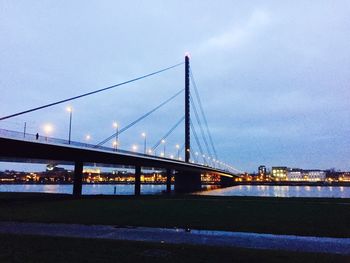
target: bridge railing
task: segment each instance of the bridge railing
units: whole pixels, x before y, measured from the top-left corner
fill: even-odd
[[[179,162],[185,162],[180,160],[163,157],[160,157],[152,155],[134,152],[120,149],[116,149],[111,147],[101,146],[96,145],[87,143],[74,141],[70,141],[63,139],[51,137],[44,135],[34,134],[21,132],[10,130],[4,129],[0,129],[0,137],[12,139],[17,139],[27,141],[45,143],[52,144],[56,144],[79,147],[80,148],[96,149],[101,150],[112,152],[123,153],[127,154],[140,156],[145,157],[152,157],[174,161]],[[228,171],[225,169],[220,169],[213,167],[212,168],[224,171]],[[208,167],[208,165],[203,165]]]
[[[164,157],[160,157],[147,154],[140,153],[119,149],[111,148],[113,147],[99,146],[94,144],[84,143],[85,142],[69,141],[64,139],[56,138],[44,135],[34,134],[21,132],[10,130],[4,129],[0,129],[0,137],[6,138],[15,139],[26,141],[45,143],[52,144],[58,144],[62,145],[73,146],[81,148],[95,149],[107,151],[112,152],[122,153],[140,156],[147,157],[154,157],[164,159],[168,159],[174,161],[183,162],[183,161],[171,159]]]
[[[34,134],[21,132],[10,130],[4,129],[0,129],[0,137],[29,141],[54,144],[60,144],[74,146],[82,148],[96,149],[108,151],[113,152],[117,152],[130,154],[142,156],[151,156],[145,154],[129,151],[120,149],[116,149],[111,147],[101,146],[96,145],[82,142],[73,141],[69,141],[64,139],[56,138],[44,135]]]

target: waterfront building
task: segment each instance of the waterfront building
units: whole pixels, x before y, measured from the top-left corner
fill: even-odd
[[[325,171],[319,170],[307,170],[297,169],[293,168],[295,169],[288,169],[287,176],[287,180],[290,181],[305,181],[310,182],[325,181],[326,177],[326,175]]]
[[[283,181],[287,179],[287,175],[288,169],[287,167],[272,167],[271,174],[272,174],[272,178],[277,181],[279,181],[283,180]]]
[[[326,175],[325,171],[317,170],[305,170],[304,173],[304,177],[305,177],[307,181],[313,182],[320,181],[325,181],[326,177]]]
[[[289,169],[287,173],[287,180],[290,181],[304,181],[304,175],[302,170],[300,169]]]
[[[350,172],[345,172],[340,176],[339,177],[339,181],[344,182],[350,182]]]
[[[259,176],[261,176],[265,177],[266,175],[266,166],[264,165],[260,165],[258,168],[258,172]]]

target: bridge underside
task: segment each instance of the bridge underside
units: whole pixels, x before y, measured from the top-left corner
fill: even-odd
[[[135,169],[135,194],[140,194],[140,182],[141,168],[145,168],[152,167],[167,170],[167,191],[170,192],[171,177],[175,170],[175,191],[180,193],[197,191],[201,189],[201,173],[210,172],[221,176],[225,182],[230,179],[226,179],[222,176],[229,176],[232,180],[232,174],[226,173],[224,171],[209,167],[162,158],[157,158],[153,156],[126,154],[116,152],[98,151],[100,150],[73,147],[62,145],[32,142],[5,138],[0,138],[0,160],[5,161],[44,163],[57,160],[57,163],[74,165],[75,169],[73,194],[77,196],[81,196],[82,184],[82,173],[84,165],[99,164],[103,164],[103,166],[118,166],[131,167]]]

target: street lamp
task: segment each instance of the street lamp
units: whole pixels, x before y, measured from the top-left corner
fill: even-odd
[[[118,142],[117,141],[113,141],[113,143],[112,144],[114,149],[117,150]]]
[[[69,120],[69,135],[68,142],[70,145],[71,141],[71,135],[72,119],[72,114],[73,110],[71,106],[69,106],[68,105],[67,110],[69,113],[69,117],[70,115]]]
[[[116,130],[115,137],[115,142],[114,147],[115,151],[117,151],[118,145],[119,128],[118,124],[116,123],[118,122],[113,122],[113,126]]]
[[[132,149],[135,153],[136,152],[138,147],[136,146],[138,145],[132,145]]]
[[[198,157],[199,153],[197,152],[195,152],[195,160],[198,164],[199,160]]]
[[[53,126],[50,124],[45,124],[44,126],[44,130],[46,137],[46,141],[48,141],[48,136],[53,130]]]
[[[141,135],[144,139],[144,154],[146,154],[146,134],[144,131]]]
[[[166,148],[165,143],[166,143],[165,139],[162,139],[161,142],[163,145],[163,154],[165,157],[165,146]]]
[[[177,154],[177,159],[179,159],[180,149],[180,145],[178,144],[176,144]]]

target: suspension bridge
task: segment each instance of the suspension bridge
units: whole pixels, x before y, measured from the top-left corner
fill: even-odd
[[[147,78],[184,65],[185,71],[185,86],[167,99],[122,128],[115,124],[115,131],[103,140],[96,144],[71,140],[71,128],[72,112],[70,108],[69,136],[68,140],[26,133],[26,126],[22,132],[0,129],[0,161],[11,162],[44,163],[51,161],[61,164],[74,164],[73,193],[76,197],[82,194],[82,185],[83,167],[98,163],[104,166],[114,166],[133,167],[135,171],[135,194],[139,196],[141,187],[141,173],[143,168],[154,168],[166,170],[167,180],[167,192],[171,191],[171,178],[175,176],[175,192],[191,192],[201,189],[201,174],[206,173],[220,176],[223,185],[229,185],[236,173],[241,171],[221,161],[218,156],[214,142],[203,107],[193,73],[190,67],[190,58],[186,54],[185,61],[139,77],[100,89],[29,109],[1,117],[0,122],[12,118],[79,99]],[[185,104],[184,114],[158,141],[150,148],[146,149],[146,134],[142,134],[145,140],[143,152],[129,151],[119,147],[119,136],[181,95],[184,94]],[[157,150],[174,132],[184,122],[185,139],[183,145],[177,144],[177,155],[166,156],[165,149],[158,155],[156,154]],[[191,107],[193,110],[195,123],[191,118]],[[113,140],[113,147],[105,146]],[[191,145],[191,134],[194,139],[195,144]],[[191,92],[190,86],[193,87],[194,93]],[[181,157],[183,152],[184,158]]]

